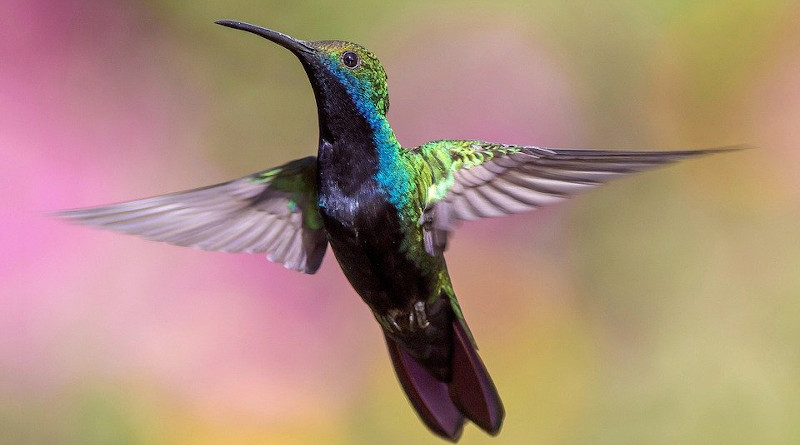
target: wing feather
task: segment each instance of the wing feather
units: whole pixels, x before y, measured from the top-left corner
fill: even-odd
[[[308,157],[293,161],[276,168],[267,170],[232,181],[207,187],[105,206],[59,212],[58,216],[77,223],[139,236],[152,240],[209,250],[232,252],[266,253],[269,259],[283,264],[288,268],[311,274],[318,269],[327,246],[327,240],[317,206],[316,183],[316,157]]]
[[[453,229],[460,221],[473,220],[485,217],[494,217],[531,210],[564,200],[574,195],[618,178],[693,157],[739,149],[743,146],[703,150],[667,151],[625,151],[545,148],[496,144],[477,141],[460,141],[446,140],[429,143],[415,149],[428,163],[433,179],[421,221],[429,222],[423,227],[425,231],[438,230],[436,236],[425,232],[426,250],[432,255],[440,255],[446,244],[447,232]],[[449,157],[450,163],[441,162]]]

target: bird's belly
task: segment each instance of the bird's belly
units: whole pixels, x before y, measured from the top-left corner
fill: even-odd
[[[449,353],[451,346],[451,324],[453,316],[448,296],[441,294],[441,272],[446,274],[443,258],[426,257],[423,262],[413,260],[408,252],[410,242],[417,237],[409,236],[409,228],[404,227],[395,209],[381,206],[349,218],[338,218],[322,209],[322,214],[332,250],[346,277],[365,303],[369,306],[384,332],[402,345],[423,364],[443,379],[449,372]],[[424,253],[423,246],[417,247]]]
[[[357,200],[326,197],[326,205],[320,209],[332,249],[347,278],[364,301],[379,315],[393,309],[411,308],[417,302],[431,300],[438,292],[441,278],[439,272],[445,268],[443,259],[430,257],[426,254],[420,259],[420,252],[424,254],[424,249],[421,243],[421,230],[414,221],[405,221],[396,208],[381,195],[371,195],[367,197],[362,195]]]
[[[415,302],[429,300],[434,290],[436,276],[425,271],[407,255],[407,233],[403,230],[395,211],[377,212],[357,216],[351,223],[323,216],[333,252],[349,281],[360,296],[377,313],[383,313],[389,310],[413,306]]]

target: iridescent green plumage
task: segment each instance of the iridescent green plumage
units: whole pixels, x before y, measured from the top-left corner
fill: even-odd
[[[467,418],[491,434],[498,434],[504,414],[501,400],[476,350],[458,303],[443,256],[449,233],[462,221],[527,211],[555,202],[618,177],[719,150],[677,151],[620,151],[555,149],[489,143],[471,140],[440,140],[409,149],[401,147],[387,120],[389,101],[386,75],[376,56],[359,45],[340,41],[305,42],[274,31],[239,22],[221,21],[222,25],[252,32],[290,49],[303,64],[314,91],[319,113],[318,157],[307,157],[224,184],[120,204],[65,212],[60,215],[82,223],[180,245],[237,252],[267,252],[268,258],[295,270],[313,274],[318,268],[329,243],[347,279],[371,310],[382,329],[397,376],[419,416],[433,432],[452,441],[458,439]]]

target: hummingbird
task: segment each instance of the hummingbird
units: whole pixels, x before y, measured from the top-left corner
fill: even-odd
[[[399,383],[422,421],[434,434],[456,443],[467,419],[492,436],[500,432],[505,413],[501,398],[480,356],[455,294],[443,255],[450,234],[461,222],[528,211],[554,203],[617,178],[689,158],[736,149],[732,147],[678,151],[632,151],[567,149],[512,145],[474,140],[438,140],[411,148],[401,146],[387,120],[389,101],[386,73],[377,57],[361,45],[339,40],[303,41],[273,30],[238,21],[220,20],[216,24],[253,33],[286,48],[299,59],[311,83],[318,111],[319,134],[317,155],[294,160],[232,181],[186,191],[110,205],[61,212],[57,215],[78,223],[178,245],[215,251],[265,253],[269,260],[305,274],[316,273],[329,246],[348,281],[371,310],[382,331]]]

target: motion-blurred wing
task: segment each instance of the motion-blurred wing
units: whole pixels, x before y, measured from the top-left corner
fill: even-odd
[[[526,211],[563,200],[573,195],[620,177],[692,157],[741,148],[735,147],[704,150],[676,151],[621,151],[543,148],[494,144],[477,141],[436,141],[417,148],[430,166],[435,177],[421,221],[425,230],[426,249],[432,256],[441,253],[446,246],[447,233],[460,221],[499,216]]]
[[[292,161],[284,165],[229,182],[197,189],[105,206],[60,212],[57,216],[82,224],[140,236],[152,240],[216,251],[257,253],[266,252],[269,260],[284,264],[287,268],[311,274],[319,268],[327,246],[327,238],[317,206],[316,177],[316,158],[312,156]]]

